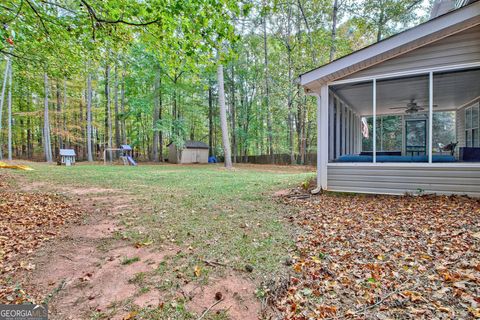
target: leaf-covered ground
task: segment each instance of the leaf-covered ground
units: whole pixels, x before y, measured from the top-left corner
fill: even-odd
[[[28,298],[26,293],[17,287],[13,279],[19,270],[33,270],[36,266],[29,261],[29,256],[44,243],[52,239],[60,232],[63,225],[79,216],[80,212],[73,207],[64,197],[52,194],[8,192],[7,174],[0,174],[0,185],[0,302],[4,303],[21,302]]]
[[[285,203],[302,208],[299,215],[292,215],[289,219],[304,230],[297,240],[299,255],[291,261],[293,275],[290,279],[287,292],[282,299],[276,301],[276,307],[290,319],[332,318],[379,319],[468,319],[480,317],[480,201],[463,197],[430,196],[412,197],[345,195],[326,194],[302,200],[299,196],[285,197]]]

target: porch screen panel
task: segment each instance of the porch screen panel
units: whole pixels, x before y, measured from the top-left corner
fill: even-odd
[[[433,74],[434,85],[433,88],[434,93],[433,124],[433,154],[444,157],[447,155],[451,156],[456,161],[480,162],[480,109],[479,105],[480,97],[480,68],[471,68],[444,72],[438,72]]]
[[[383,161],[388,162],[427,162],[429,153],[428,136],[429,118],[428,120],[429,106],[429,74],[416,75],[399,77],[377,80],[377,138],[376,142],[378,151],[377,155],[381,156]]]
[[[334,131],[335,135],[334,139],[335,143],[335,158],[331,161],[346,162],[373,162],[373,154],[372,140],[374,129],[366,123],[360,120],[364,117],[371,117],[373,114],[373,81],[366,81],[362,82],[333,85],[329,87],[338,100],[335,107]]]

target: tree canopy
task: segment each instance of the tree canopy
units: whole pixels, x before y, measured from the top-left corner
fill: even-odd
[[[296,77],[301,73],[384,38],[422,21],[429,3],[411,0],[354,1],[346,0],[302,0],[272,1],[196,0],[192,1],[162,0],[139,1],[135,0],[4,0],[0,6],[1,39],[0,48],[2,75],[6,76],[11,62],[12,85],[5,84],[12,97],[12,150],[7,150],[9,119],[5,106],[1,111],[0,146],[4,154],[13,154],[13,158],[48,159],[49,147],[54,159],[60,148],[74,148],[81,159],[102,159],[104,149],[126,143],[133,145],[137,157],[147,160],[161,161],[166,157],[165,146],[173,141],[180,145],[186,140],[201,140],[209,143],[211,155],[220,155],[222,151],[217,93],[216,67],[220,62],[225,68],[225,92],[233,161],[245,161],[248,156],[266,154],[289,154],[292,162],[304,162],[307,154],[315,151],[315,105],[296,84]]]

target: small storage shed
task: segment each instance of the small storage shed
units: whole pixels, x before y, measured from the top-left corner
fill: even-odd
[[[176,144],[172,142],[168,145],[169,149],[169,162],[172,163],[188,164],[189,163],[208,163],[209,147],[208,145],[202,142],[198,141],[186,141],[182,148],[178,148]]]
[[[74,150],[72,149],[60,149],[61,164],[63,164],[67,166],[74,165],[75,163],[75,159],[76,155]]]

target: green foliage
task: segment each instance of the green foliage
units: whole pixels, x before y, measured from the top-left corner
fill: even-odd
[[[142,1],[134,0],[110,0],[102,1],[80,0],[56,1],[28,0],[4,0],[0,12],[0,54],[13,58],[14,147],[17,155],[27,158],[40,158],[42,147],[43,72],[50,78],[50,121],[53,149],[58,150],[62,141],[66,147],[75,147],[83,159],[86,147],[86,78],[89,73],[93,78],[93,145],[98,159],[109,138],[109,126],[120,141],[134,145],[138,156],[147,159],[151,157],[154,131],[162,134],[162,147],[172,141],[181,145],[186,139],[207,140],[211,131],[212,149],[216,154],[220,149],[215,68],[218,60],[225,65],[226,93],[234,150],[237,157],[255,154],[266,154],[269,148],[267,138],[272,135],[274,153],[289,153],[293,147],[297,154],[315,151],[315,104],[312,98],[307,98],[294,80],[298,75],[328,61],[331,47],[335,48],[335,57],[340,57],[375,41],[378,34],[385,37],[422,20],[419,1],[340,1],[336,37],[331,37],[333,0],[270,1],[199,0],[191,1],[163,0]],[[107,122],[105,84],[110,90],[111,125]],[[265,78],[267,74],[270,87],[267,108]],[[153,116],[156,107],[161,109],[161,116],[154,121]],[[265,20],[267,28],[265,40],[260,27]],[[0,146],[5,145],[5,132],[0,132]],[[105,78],[105,69],[110,66],[110,78]],[[271,116],[271,129],[265,126]],[[6,63],[0,62],[1,75]],[[264,39],[268,49],[265,57]]]

